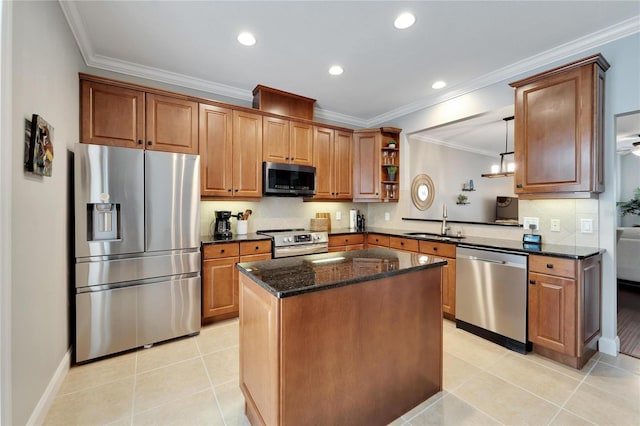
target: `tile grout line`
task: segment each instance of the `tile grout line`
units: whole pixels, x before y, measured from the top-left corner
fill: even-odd
[[[586,379],[591,373],[595,369],[596,365],[601,361],[598,358],[591,367],[579,382],[575,389],[573,390],[560,407],[560,409],[552,419],[549,423],[550,425],[554,421],[563,410],[568,412],[575,416],[592,424],[596,424],[572,411],[565,408],[566,405],[577,392],[580,387],[584,384]]]
[[[409,422],[432,407],[437,403],[442,400],[448,395],[453,395],[455,391],[451,391],[443,389],[443,395],[425,408],[421,410],[413,416],[407,419],[403,416],[399,417],[405,421],[405,422]],[[480,372],[485,372],[488,374],[490,374],[485,367],[480,367],[469,362],[459,357],[452,353],[447,351],[443,349],[443,355],[446,351],[446,353],[480,370]],[[499,421],[489,414],[479,409],[468,402],[462,399],[458,395],[454,395],[466,404],[472,407],[481,413],[485,415],[503,425],[503,423]],[[467,378],[454,389],[459,389],[462,385],[466,383],[474,377],[480,373],[474,373],[473,375]],[[502,358],[506,356],[509,352],[504,352],[499,355],[494,362],[488,366],[491,366],[498,362]]]
[[[508,351],[501,354],[496,360],[485,367],[481,367],[470,363],[468,363],[481,371],[475,373],[470,377],[468,378],[458,386],[457,385],[456,390],[461,388],[464,384],[470,381],[474,377],[478,376],[482,372],[492,375],[494,375],[488,371],[488,368],[498,363],[501,359],[506,357],[509,353]],[[472,404],[468,401],[462,398],[457,394],[453,391],[448,394],[453,395],[464,403],[493,420],[502,425],[506,425],[505,424],[490,414]],[[465,360],[460,358],[453,354],[449,353],[451,355],[465,362]]]
[[[197,341],[195,341],[199,354],[200,352],[200,358],[205,370],[209,384],[215,400],[217,408],[224,425],[227,426],[227,423],[219,400],[209,372],[205,362],[204,361],[204,355],[200,349],[200,346]],[[210,353],[215,353],[214,351]]]

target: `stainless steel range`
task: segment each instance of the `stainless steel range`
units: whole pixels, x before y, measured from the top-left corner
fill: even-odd
[[[272,254],[273,258],[289,257],[328,252],[328,233],[324,231],[310,231],[302,229],[290,229],[288,230],[268,230],[258,231],[257,233],[272,237]]]

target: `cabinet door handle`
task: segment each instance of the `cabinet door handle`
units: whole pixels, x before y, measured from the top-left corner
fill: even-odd
[[[536,281],[532,279],[528,281],[530,282],[529,283],[533,285],[537,284],[536,283]]]
[[[238,192],[239,190],[240,189],[235,189],[235,192]]]
[[[152,145],[153,143],[150,139],[147,143],[147,145]]]
[[[546,267],[549,269],[553,269],[553,264],[549,263],[545,265],[547,266]]]
[[[295,161],[295,157],[291,157],[291,160],[294,161]]]
[[[142,143],[144,142],[140,139],[136,142],[140,145],[144,144]]]
[[[516,184],[516,188],[521,189],[522,188],[522,184]]]

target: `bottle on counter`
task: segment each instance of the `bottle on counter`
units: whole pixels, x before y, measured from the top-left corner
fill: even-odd
[[[359,232],[363,232],[365,229],[365,218],[363,214],[358,214],[357,217],[357,229]]]

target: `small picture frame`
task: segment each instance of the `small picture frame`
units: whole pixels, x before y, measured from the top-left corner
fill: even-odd
[[[53,147],[53,134],[54,128],[45,120],[40,116],[34,113],[32,117],[28,150],[25,163],[25,169],[30,172],[37,175],[50,177],[52,174],[52,170],[54,154]]]

